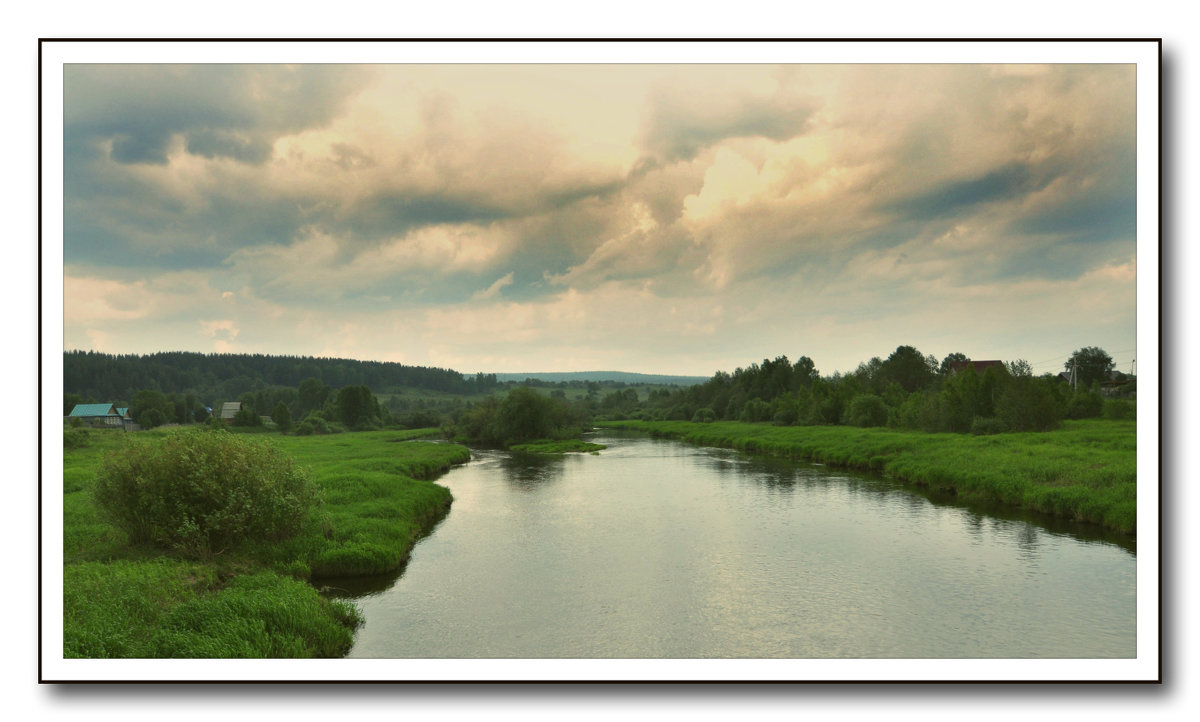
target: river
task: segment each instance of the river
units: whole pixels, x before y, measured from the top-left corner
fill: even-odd
[[[350,658],[1131,658],[1136,655],[1135,554],[1134,544],[1041,520],[972,509],[929,498],[880,477],[613,432],[601,432],[594,440],[610,447],[597,456],[533,457],[483,450],[439,480],[455,495],[450,513],[417,547],[402,574],[357,582],[338,582],[366,614]]]

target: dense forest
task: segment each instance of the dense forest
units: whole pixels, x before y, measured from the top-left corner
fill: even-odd
[[[303,380],[312,378],[334,389],[352,385],[366,385],[380,394],[400,386],[458,394],[487,392],[498,386],[495,375],[478,374],[472,378],[448,369],[404,365],[399,363],[330,358],[236,354],[205,354],[189,352],[166,352],[147,355],[113,355],[89,351],[64,351],[64,393],[105,402],[131,399],[140,390],[152,390],[167,394],[191,394],[203,400],[236,399],[242,394],[274,386],[298,387]]]

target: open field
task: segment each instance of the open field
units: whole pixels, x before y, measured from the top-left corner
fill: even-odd
[[[607,421],[604,426],[632,429],[696,444],[739,449],[746,452],[775,455],[880,472],[895,479],[955,495],[964,502],[999,503],[1099,525],[1125,534],[1136,535],[1136,425],[1134,421],[1086,420],[1065,422],[1062,429],[1050,432],[1014,433],[981,436],[838,426],[777,426],[736,422],[697,423],[678,421]]]
[[[451,498],[448,490],[427,480],[470,458],[466,447],[413,441],[431,431],[375,432],[303,437],[254,435],[259,440],[276,446],[310,469],[324,502],[298,535],[278,543],[246,543],[205,558],[182,558],[151,546],[131,544],[124,533],[106,521],[90,494],[104,456],[119,453],[128,439],[121,431],[96,431],[73,435],[73,448],[64,448],[64,655],[83,657],[337,657],[349,648],[360,616],[351,604],[323,599],[308,581],[325,577],[391,572],[403,564],[416,540],[447,512]],[[138,437],[154,439],[173,431],[139,432]]]

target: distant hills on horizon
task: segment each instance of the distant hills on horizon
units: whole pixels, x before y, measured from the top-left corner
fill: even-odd
[[[653,374],[613,371],[584,371],[580,372],[540,372],[518,373],[494,373],[498,382],[521,381],[532,379],[548,382],[580,381],[611,382],[621,382],[629,384],[644,384],[689,386],[705,383],[710,377]]]

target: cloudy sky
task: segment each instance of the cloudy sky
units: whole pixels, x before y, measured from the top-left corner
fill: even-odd
[[[1133,65],[1021,66],[949,65],[88,65],[64,68],[64,340],[66,348],[122,353],[181,350],[334,356],[494,372],[612,370],[705,375],[781,355],[812,357],[821,373],[843,372],[906,343],[939,358],[956,351],[978,359],[1027,359],[1038,372],[1061,370],[1064,358],[1080,346],[1101,345],[1126,369],[1136,353],[1135,70]]]

